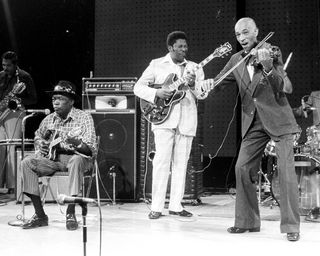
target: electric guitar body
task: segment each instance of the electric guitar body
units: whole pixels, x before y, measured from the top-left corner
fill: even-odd
[[[148,86],[155,89],[163,88],[171,90],[172,94],[171,98],[163,99],[156,97],[153,103],[140,98],[140,105],[141,111],[143,115],[147,121],[153,124],[160,124],[166,121],[171,112],[172,108],[184,98],[186,94],[186,90],[190,89],[184,76],[178,79],[175,74],[171,73],[167,77],[163,84],[152,84]],[[192,71],[195,72],[199,69],[203,67],[213,59],[217,57],[223,57],[229,53],[233,49],[229,43],[225,43],[225,44],[219,47],[211,54],[206,58],[194,67]],[[201,96],[196,96],[201,99],[205,98],[208,92],[203,92]]]
[[[164,122],[168,117],[174,105],[181,101],[186,95],[186,91],[180,90],[172,90],[173,93],[171,97],[166,99],[162,99],[156,96],[155,103],[151,103],[140,98],[140,107],[148,121],[154,124],[160,124]],[[171,73],[167,77],[164,83],[159,85],[157,84],[150,85],[150,87],[157,89],[161,88],[170,89],[170,85],[174,83],[177,79],[176,74]]]

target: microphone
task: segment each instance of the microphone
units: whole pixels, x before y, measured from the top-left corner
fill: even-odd
[[[301,100],[302,111],[305,118],[309,117],[308,116],[306,109],[306,106],[303,97]]]
[[[42,113],[46,115],[49,115],[51,111],[48,109],[27,109],[24,111],[31,113]]]
[[[81,205],[89,203],[97,203],[96,200],[89,198],[79,197],[75,197],[67,196],[63,194],[59,194],[57,197],[57,200],[58,204],[62,205],[65,204],[73,204],[77,203]]]

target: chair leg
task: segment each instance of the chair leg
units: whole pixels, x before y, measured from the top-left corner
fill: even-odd
[[[48,190],[50,187],[50,178],[52,177],[42,177],[40,178],[39,178],[40,194],[42,205],[46,204],[45,203],[45,200]]]
[[[92,183],[92,179],[93,179],[92,175],[90,176],[84,176],[82,182],[82,196],[85,197],[89,197],[91,191]],[[88,184],[87,190],[85,190],[86,179],[89,179]]]

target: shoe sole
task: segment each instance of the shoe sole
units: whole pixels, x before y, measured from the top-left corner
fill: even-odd
[[[242,234],[248,232],[260,232],[260,228],[254,228],[252,229],[247,229],[242,232],[235,232],[229,231],[229,229],[226,230],[231,234]]]
[[[31,227],[27,226],[25,227],[23,226],[22,225],[22,229],[34,229],[35,228],[48,226],[48,223],[44,224],[42,224],[35,226],[29,226]]]
[[[73,231],[74,230],[78,229],[78,223],[67,223],[66,225],[66,229],[69,230]]]

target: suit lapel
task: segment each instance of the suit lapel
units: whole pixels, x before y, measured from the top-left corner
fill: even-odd
[[[246,61],[245,61],[241,63],[237,68],[238,75],[241,80],[241,87],[248,85],[250,83],[251,83],[250,77],[246,66]],[[243,59],[243,58],[240,54],[236,62],[237,63]],[[250,87],[250,86],[251,85],[247,86]]]
[[[256,88],[260,80],[262,75],[262,71],[259,69],[255,68],[255,69],[252,80],[251,85],[248,87],[250,87],[251,95],[253,95]]]

